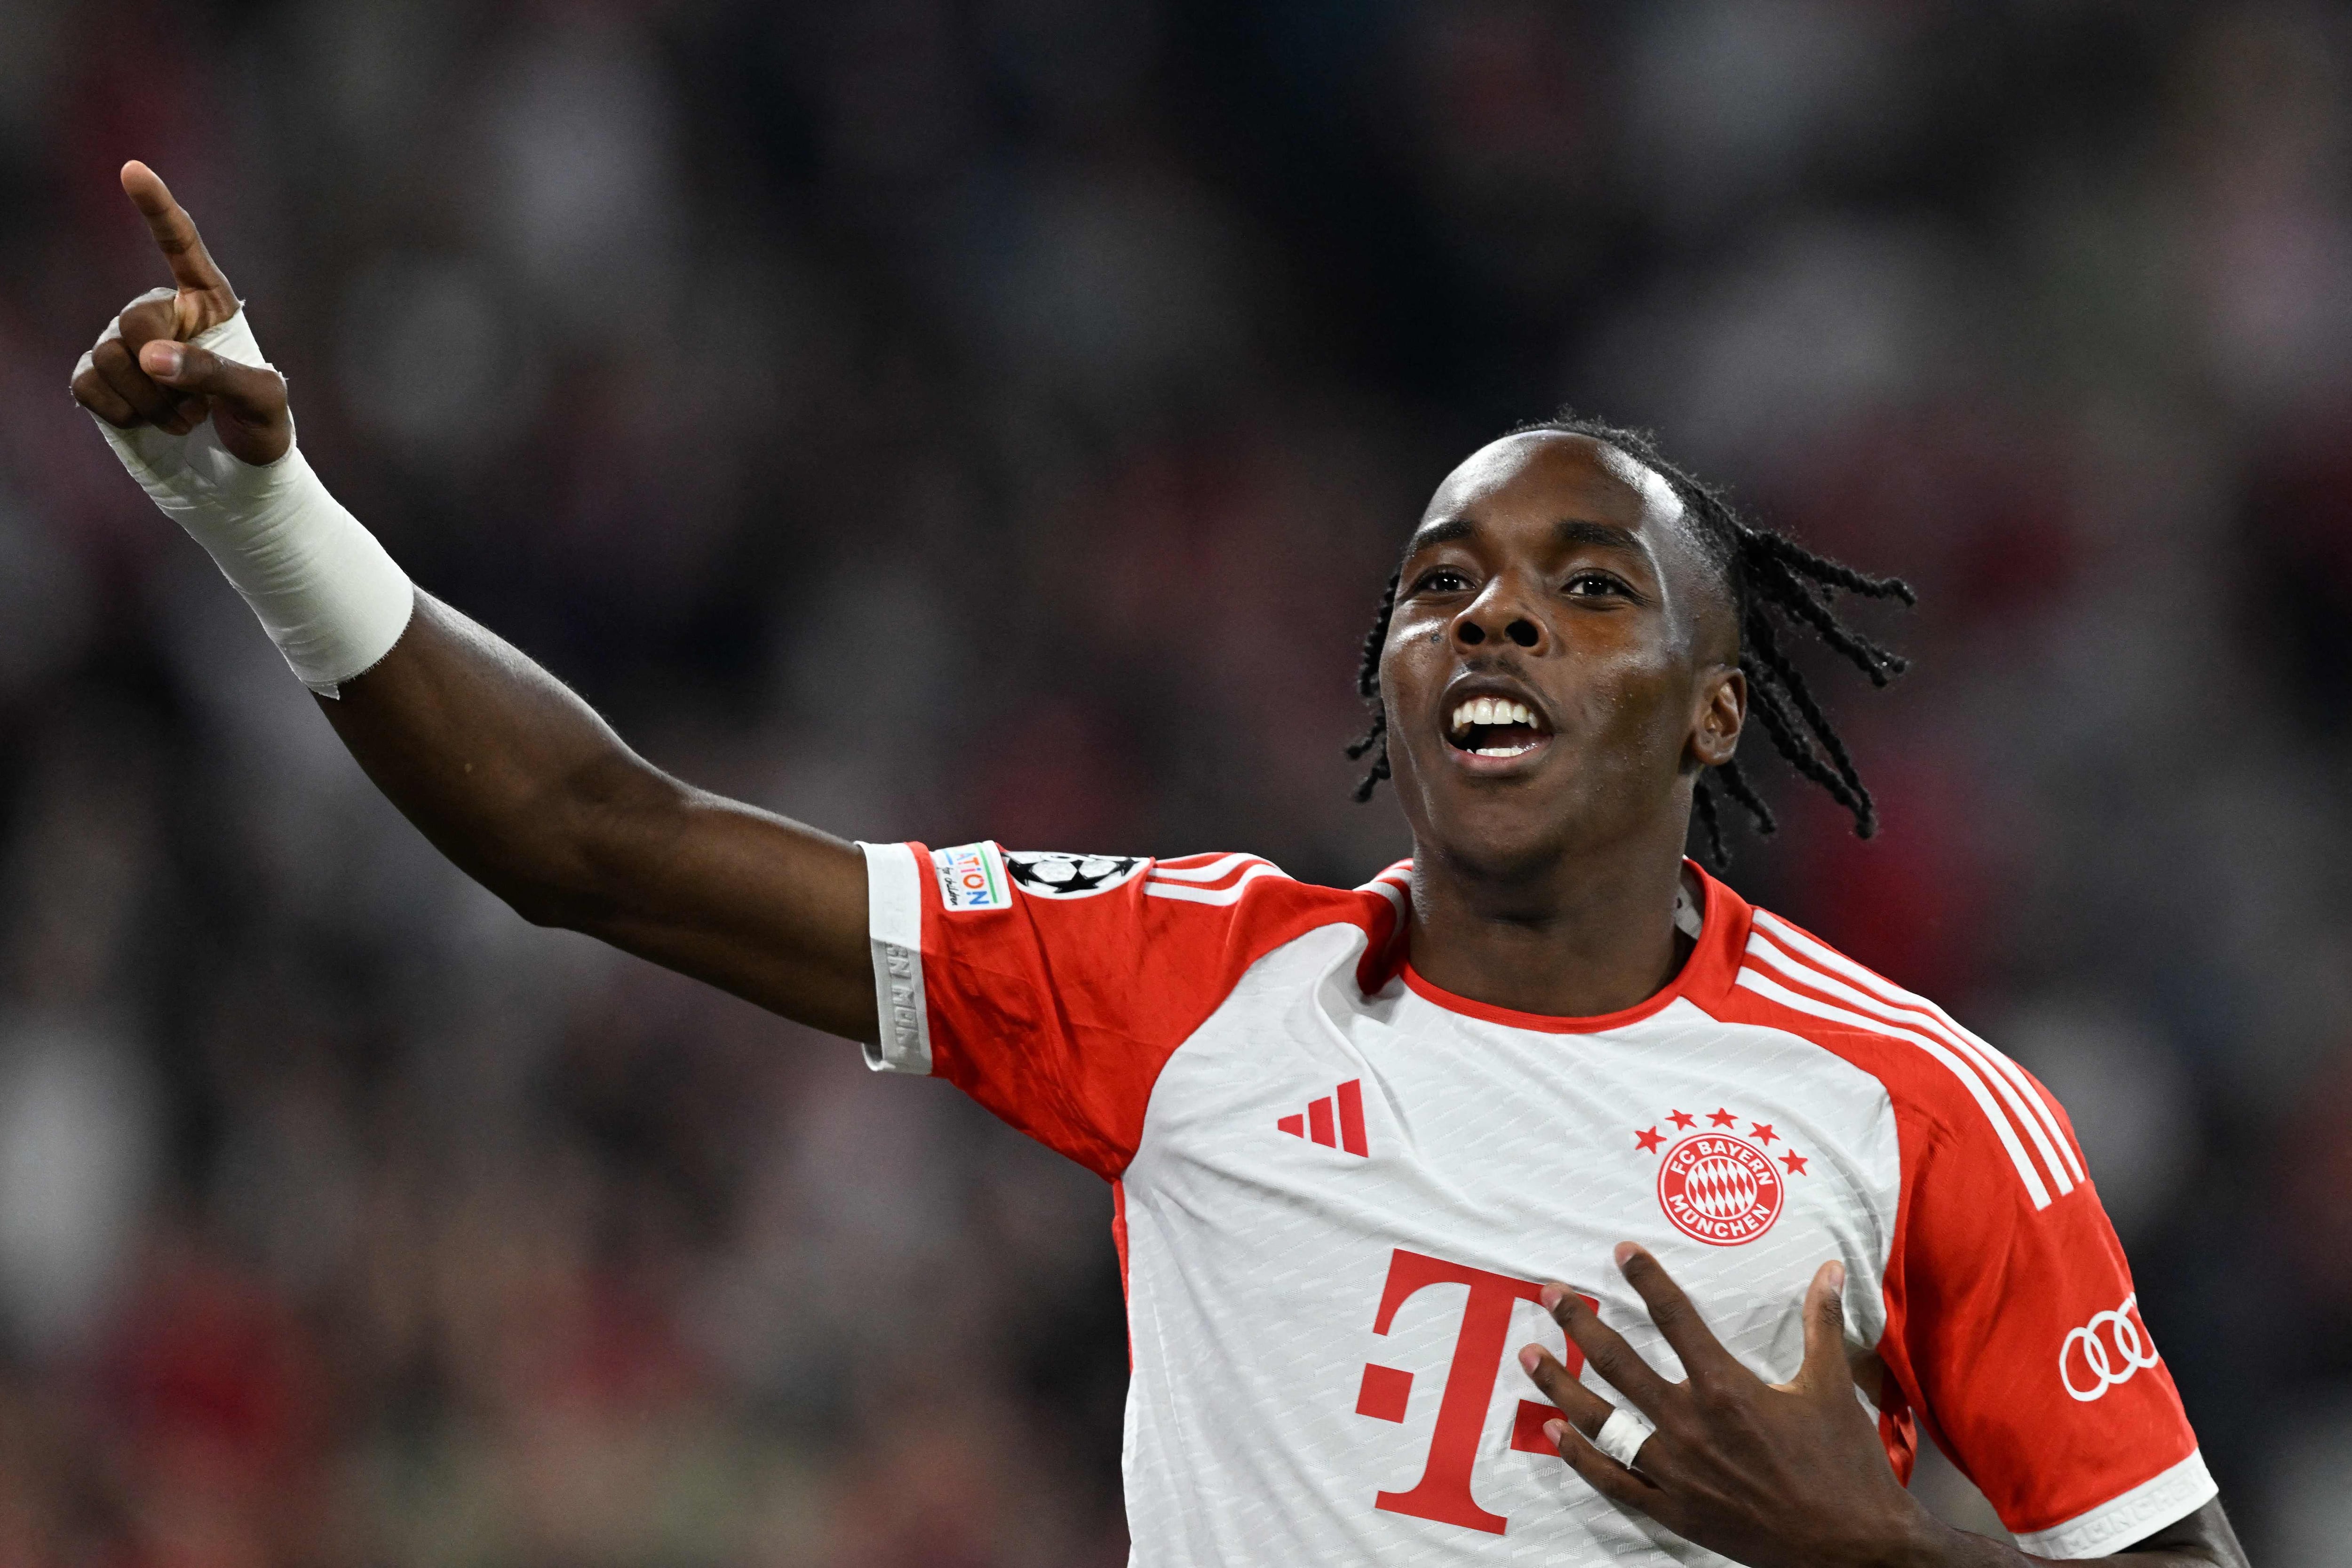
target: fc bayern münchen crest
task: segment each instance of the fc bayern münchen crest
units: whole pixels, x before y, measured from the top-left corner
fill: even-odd
[[[1750,1121],[1745,1136],[1737,1131],[1740,1119],[1724,1109],[1704,1118],[1709,1127],[1693,1131],[1665,1149],[1657,1175],[1657,1193],[1666,1217],[1686,1236],[1713,1246],[1736,1246],[1750,1241],[1769,1231],[1783,1209],[1788,1177],[1805,1173],[1807,1159],[1789,1149],[1776,1160],[1769,1147],[1780,1139],[1769,1123]],[[1654,1153],[1664,1141],[1655,1126],[1635,1134],[1637,1148]],[[1676,1110],[1666,1119],[1683,1130],[1696,1129],[1701,1118]]]
[[[1140,857],[1087,855],[1049,852],[1006,852],[1003,857],[1009,875],[1024,892],[1032,896],[1062,899],[1087,897],[1108,891],[1137,876],[1147,862]]]

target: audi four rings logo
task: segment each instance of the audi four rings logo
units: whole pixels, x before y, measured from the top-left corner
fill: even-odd
[[[2158,1359],[2143,1327],[2130,1317],[2137,1300],[2136,1292],[2126,1297],[2119,1308],[2096,1313],[2086,1325],[2071,1330],[2063,1344],[2058,1366],[2067,1392],[2076,1402],[2098,1400],[2113,1386],[2128,1381],[2138,1370],[2157,1366]]]

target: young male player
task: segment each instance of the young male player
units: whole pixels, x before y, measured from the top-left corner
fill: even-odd
[[[848,1038],[881,1070],[944,1075],[1010,1122],[1112,1180],[1134,1356],[1124,1456],[1136,1562],[1150,1564],[1740,1563],[1798,1565],[2243,1563],[2063,1113],[2037,1082],[1944,1013],[1742,899],[1682,858],[1695,805],[1713,830],[1715,784],[1760,811],[1733,760],[1751,708],[1780,751],[1869,823],[1869,798],[1779,639],[1804,625],[1881,680],[1899,665],[1831,613],[1832,591],[1903,594],[1750,528],[1631,435],[1563,424],[1498,439],[1445,478],[1412,539],[1367,649],[1374,781],[1394,778],[1416,855],[1352,891],[1303,886],[1249,854],[1159,859],[843,842],[675,782],[642,762],[556,679],[410,582],[310,472],[235,295],[158,178],[134,163],[122,180],[167,255],[177,287],[133,300],[77,370],[72,388],[149,493],[215,555],[371,777],[451,858],[534,921],[574,927]],[[1902,1489],[1923,1423],[1984,1489],[2025,1551],[1938,1525]],[[1503,1370],[1513,1346],[1546,1405]]]

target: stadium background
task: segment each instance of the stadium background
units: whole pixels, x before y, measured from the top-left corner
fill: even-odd
[[[1255,848],[1306,878],[1358,881],[1402,847],[1392,807],[1348,805],[1356,644],[1400,537],[1441,472],[1488,433],[1559,402],[1658,426],[1672,449],[1807,540],[1918,584],[1921,610],[1888,626],[1918,669],[1886,696],[1830,677],[1888,828],[1865,848],[1773,767],[1782,839],[1740,842],[1736,881],[1970,1019],[2062,1091],[2139,1272],[2143,1305],[2260,1562],[2336,1563],[2352,1523],[2352,178],[2345,13],[2331,6],[1695,1],[1577,8],[1501,0],[847,0],[847,4],[104,5],[6,0],[0,33],[0,1557],[12,1563],[1067,1565],[1120,1560],[1116,1463],[1124,1349],[1105,1192],[934,1086],[869,1079],[853,1050],[511,915],[448,870],[366,786],[209,563],[141,500],[64,393],[68,366],[111,310],[162,275],[113,169],[144,156],[194,211],[293,384],[306,448],[418,579],[547,660],[663,765],[845,835],[1120,851]]]

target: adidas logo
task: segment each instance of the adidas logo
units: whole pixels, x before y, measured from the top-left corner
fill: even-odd
[[[1339,1084],[1333,1094],[1312,1100],[1305,1115],[1293,1114],[1277,1119],[1277,1130],[1291,1136],[1307,1138],[1322,1146],[1341,1148],[1350,1154],[1368,1157],[1360,1079]]]

